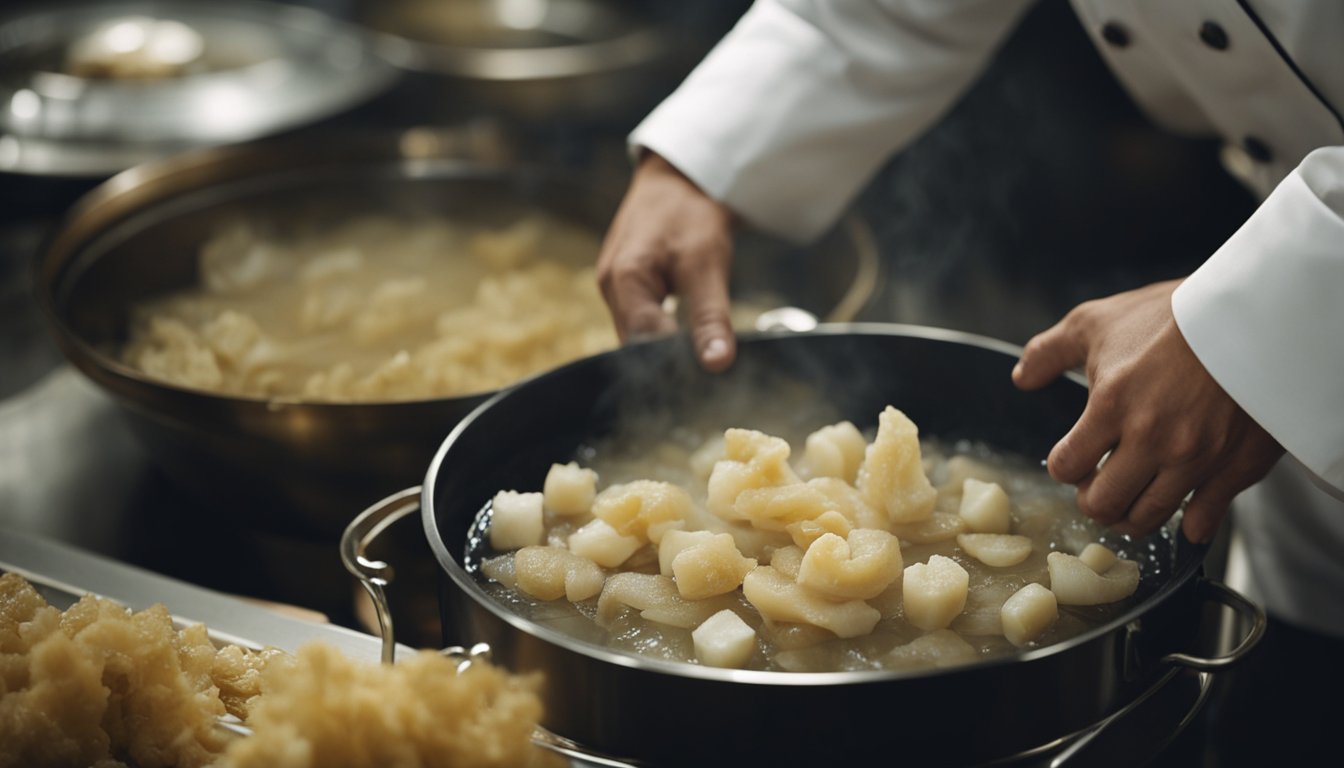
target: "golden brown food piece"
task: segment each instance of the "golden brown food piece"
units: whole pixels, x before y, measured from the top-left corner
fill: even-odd
[[[329,646],[315,643],[300,649],[297,657],[275,649],[258,652],[232,645],[217,650],[202,624],[178,630],[162,604],[135,613],[109,600],[87,595],[64,613],[49,605],[22,577],[0,574],[0,768],[127,768],[196,768],[203,765],[224,768],[342,768],[346,766],[562,766],[559,756],[534,747],[529,737],[541,713],[536,677],[515,677],[479,661],[459,676],[454,661],[426,651],[392,666],[350,660]],[[216,724],[227,713],[245,720],[254,735],[238,739]]]
[[[213,679],[216,651],[201,627],[177,631],[167,610],[160,605],[135,613],[108,600],[87,595],[63,614],[44,601],[24,579],[12,573],[0,577],[0,714],[0,766],[55,766],[88,765],[102,761],[115,766],[114,756],[127,756],[138,768],[190,768],[211,764],[225,745],[228,735],[217,729],[214,722],[228,710]],[[229,696],[240,710],[246,704],[249,688],[245,673],[228,679]]]
[[[262,675],[263,695],[254,705],[248,721],[254,735],[231,743],[218,768],[337,768],[375,766],[413,766],[417,768],[564,766],[558,755],[534,747],[529,737],[543,709],[536,692],[541,680],[537,676],[514,676],[488,664],[475,662],[458,675],[455,661],[431,651],[421,651],[390,666],[350,660],[328,645],[309,643],[282,664],[269,665]]]

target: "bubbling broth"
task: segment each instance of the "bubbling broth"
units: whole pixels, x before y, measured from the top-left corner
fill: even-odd
[[[776,418],[753,417],[754,429],[723,429],[735,411],[729,406],[672,424],[663,419],[580,445],[567,464],[553,464],[541,488],[502,489],[482,510],[469,534],[464,564],[489,596],[531,621],[603,647],[668,661],[757,670],[800,672],[927,669],[969,663],[1054,644],[1110,622],[1142,599],[1169,563],[1171,526],[1141,542],[1106,531],[1077,510],[1073,488],[1053,481],[1040,464],[982,443],[925,436],[902,412],[890,406],[865,430],[816,408],[816,397],[775,403]]]

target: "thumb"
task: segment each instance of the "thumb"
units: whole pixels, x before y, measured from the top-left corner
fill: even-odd
[[[1083,366],[1086,362],[1088,346],[1082,336],[1072,329],[1066,319],[1032,338],[1025,346],[1021,357],[1012,371],[1012,378],[1015,385],[1025,391],[1041,388],[1071,369]]]

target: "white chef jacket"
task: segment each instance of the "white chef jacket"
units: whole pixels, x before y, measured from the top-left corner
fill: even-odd
[[[1255,214],[1173,294],[1175,320],[1195,353],[1221,386],[1291,453],[1268,483],[1237,500],[1253,574],[1246,591],[1287,620],[1344,637],[1344,407],[1344,2],[1336,0],[1073,0],[1076,14],[1130,95],[1156,123],[1177,133],[1223,136],[1228,168],[1263,199]],[[631,144],[656,150],[707,192],[756,226],[802,242],[828,229],[890,155],[910,143],[941,117],[979,74],[1033,0],[759,0],[680,87],[634,130]],[[1292,473],[1314,477],[1316,487],[1299,487],[1287,503],[1262,496]],[[1304,570],[1299,562],[1302,531],[1309,531],[1318,560]]]

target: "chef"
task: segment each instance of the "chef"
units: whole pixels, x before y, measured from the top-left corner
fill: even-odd
[[[1339,651],[1344,640],[1344,4],[1336,0],[1072,0],[1077,16],[1130,95],[1159,126],[1179,134],[1222,137],[1224,165],[1262,200],[1254,214],[1190,276],[1082,304],[1029,342],[1011,375],[1017,386],[1033,390],[1075,366],[1087,371],[1091,389],[1085,413],[1048,456],[1054,478],[1076,485],[1084,513],[1133,534],[1152,531],[1185,503],[1182,530],[1191,540],[1208,541],[1217,532],[1235,496],[1234,559],[1248,566],[1228,579],[1264,606],[1279,629]],[[599,279],[621,338],[672,329],[674,321],[661,308],[666,295],[679,295],[700,362],[712,371],[728,367],[736,351],[729,323],[727,284],[733,229],[740,221],[802,243],[827,230],[887,159],[940,119],[983,69],[1032,0],[757,0],[731,32],[630,137],[637,168],[598,259]]]

